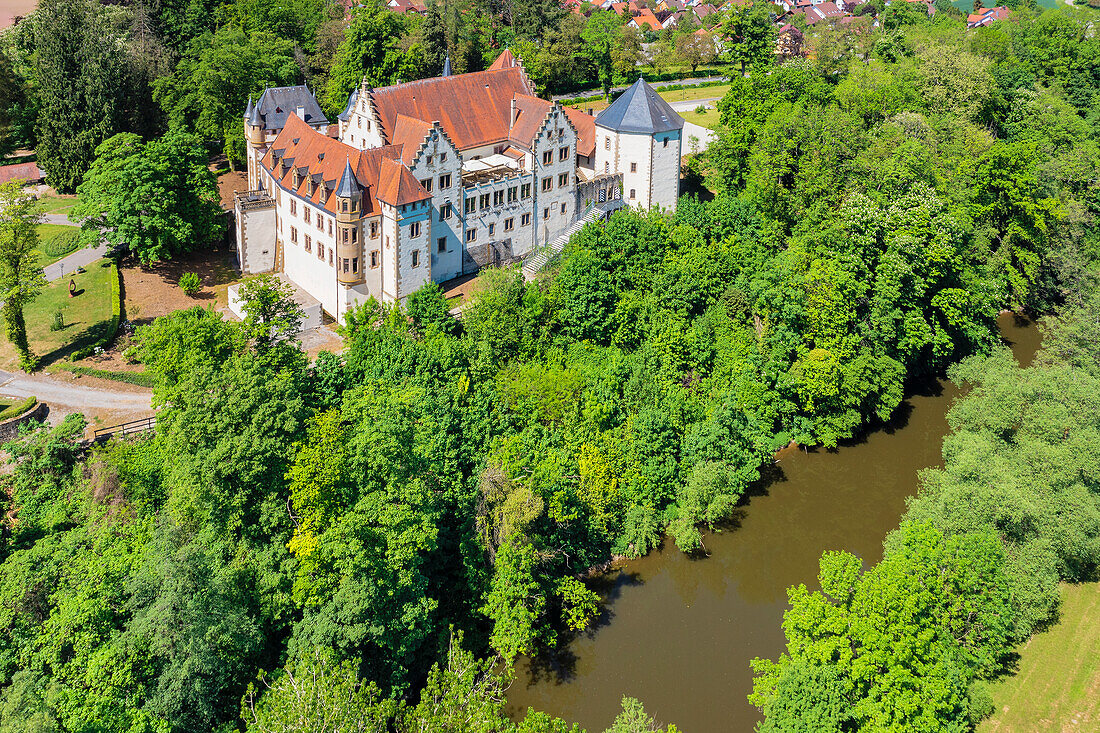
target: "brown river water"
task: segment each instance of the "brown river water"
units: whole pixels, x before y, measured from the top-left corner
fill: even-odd
[[[880,559],[885,535],[897,526],[908,497],[916,492],[918,470],[939,464],[948,408],[959,394],[957,386],[944,381],[906,399],[892,424],[834,451],[788,449],[779,454],[770,482],[745,501],[731,528],[703,539],[710,556],[694,560],[677,551],[669,540],[661,550],[602,577],[595,587],[606,597],[606,612],[596,628],[570,642],[552,659],[520,660],[508,698],[511,713],[521,715],[529,706],[580,724],[591,733],[601,731],[613,721],[624,695],[638,698],[660,724],[674,723],[685,733],[751,732],[761,716],[746,700],[753,681],[749,663],[753,657],[775,658],[785,649],[781,625],[788,587],[802,583],[815,588],[818,562],[823,550],[848,550],[872,564]],[[1031,322],[1002,313],[1000,330],[1021,363],[1029,364],[1039,346],[1040,332]]]

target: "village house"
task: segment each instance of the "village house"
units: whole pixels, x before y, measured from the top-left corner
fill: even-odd
[[[352,95],[336,122],[327,121],[306,87],[268,89],[245,114],[249,191],[237,195],[235,208],[238,257],[244,273],[277,272],[318,301],[323,310],[336,318],[372,297],[384,302],[402,301],[428,281],[441,282],[491,266],[517,262],[559,238],[578,220],[604,214],[620,204],[674,210],[678,199],[683,120],[641,79],[597,116],[539,98],[519,60],[506,50],[487,71],[429,79],[375,89],[364,82]]]
[[[999,20],[1007,19],[1010,10],[1004,6],[1000,6],[992,8],[982,9],[967,16],[967,28],[971,29],[987,25]]]

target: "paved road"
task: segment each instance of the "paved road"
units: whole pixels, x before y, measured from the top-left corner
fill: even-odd
[[[676,84],[699,84],[707,82],[720,81],[727,79],[729,77],[722,75],[703,78],[692,78],[659,82],[650,82],[650,87],[659,88]],[[586,92],[558,95],[551,98],[555,100],[581,98],[599,98],[603,96],[602,89]],[[617,92],[624,91],[629,86],[621,86],[611,88],[612,97]]]
[[[669,103],[673,110],[679,112],[692,111],[702,104],[708,107],[714,107],[716,102],[722,97],[713,97],[698,99],[677,101]]]
[[[44,271],[47,281],[52,281],[59,278],[71,275],[79,267],[86,267],[90,264],[106,256],[110,247],[105,241],[94,247],[86,247],[71,254],[45,267]]]
[[[82,226],[78,222],[74,222],[69,219],[67,214],[42,214],[42,223],[76,227]]]
[[[60,412],[89,411],[104,411],[152,414],[151,391],[132,386],[124,391],[90,387],[45,375],[30,375],[0,371],[0,395],[22,399],[33,396],[53,407],[60,408]]]

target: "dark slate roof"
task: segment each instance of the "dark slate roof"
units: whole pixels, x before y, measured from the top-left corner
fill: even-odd
[[[597,116],[596,125],[622,132],[656,133],[682,129],[685,121],[640,77],[636,82],[608,107]]]
[[[351,198],[359,194],[359,185],[351,166],[350,159],[346,161],[345,168],[340,179],[338,187],[335,193],[336,196],[344,198]]]
[[[262,121],[265,129],[275,131],[283,128],[288,117],[295,114],[298,106],[302,106],[304,110],[304,119],[307,124],[313,125],[328,123],[315,98],[306,86],[302,86],[267,88],[255,105],[253,118],[259,117]]]
[[[357,87],[350,95],[345,109],[340,113],[338,117],[340,121],[347,121],[358,99],[359,91]]]

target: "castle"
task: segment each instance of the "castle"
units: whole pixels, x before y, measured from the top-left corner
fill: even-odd
[[[546,245],[557,245],[579,221],[601,216],[620,205],[674,209],[678,198],[683,120],[641,79],[597,116],[539,98],[519,61],[506,50],[487,71],[440,77],[375,89],[365,83],[352,94],[337,122],[329,122],[306,86],[267,89],[255,104],[250,100],[244,117],[249,191],[237,194],[235,206],[238,256],[243,273],[278,272],[307,293],[335,318],[372,297],[384,302],[401,301],[429,281],[441,282],[491,266],[521,261]]]

